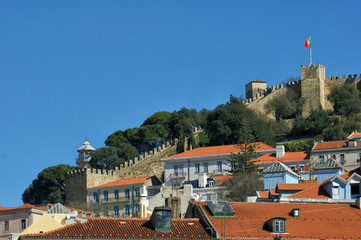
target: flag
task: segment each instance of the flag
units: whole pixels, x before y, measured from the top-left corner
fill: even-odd
[[[309,38],[305,40],[304,45],[306,48],[311,48],[311,37],[309,37]]]

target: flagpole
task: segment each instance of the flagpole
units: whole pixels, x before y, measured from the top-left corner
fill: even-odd
[[[312,64],[312,53],[311,48],[312,50],[311,44],[309,50],[310,48],[310,67]],[[310,37],[310,45],[311,43],[311,35]]]

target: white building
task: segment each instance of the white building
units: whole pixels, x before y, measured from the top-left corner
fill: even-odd
[[[161,159],[164,164],[164,180],[166,186],[180,186],[185,181],[192,181],[198,179],[200,173],[206,173],[208,178],[218,175],[225,175],[231,169],[229,160],[232,153],[239,153],[241,149],[236,145],[224,145],[220,146],[202,147]],[[262,155],[270,153],[275,153],[276,149],[262,142],[256,142],[257,147],[255,151]]]

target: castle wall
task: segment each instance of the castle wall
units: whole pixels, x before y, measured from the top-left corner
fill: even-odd
[[[87,199],[87,189],[121,179],[126,178],[150,176],[155,175],[160,178],[164,169],[164,164],[159,160],[162,158],[176,153],[178,139],[174,139],[173,141],[165,143],[160,147],[156,148],[152,151],[146,152],[143,157],[141,154],[139,157],[131,160],[118,167],[113,170],[91,169],[90,168],[82,169],[67,173],[65,180],[65,186],[66,202],[76,205],[85,204]]]
[[[267,88],[267,83],[265,82],[258,82],[252,81],[252,82],[246,85],[246,98],[253,98],[258,94],[265,91]]]
[[[301,98],[301,81],[299,80],[300,81],[296,81],[288,83],[287,84],[287,98],[291,100],[296,100],[300,98]]]

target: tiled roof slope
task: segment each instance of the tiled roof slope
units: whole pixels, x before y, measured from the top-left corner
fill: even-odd
[[[244,203],[238,202],[230,203],[232,207],[236,212],[233,218],[229,217],[225,218],[213,217],[209,211],[206,202],[197,202],[196,204],[201,205],[203,210],[220,235],[220,239],[224,237],[224,232],[226,238],[271,238],[275,235],[269,231],[264,229],[265,222],[275,217],[282,217],[286,218],[286,228],[287,234],[281,234],[283,239],[291,238],[296,239],[360,239],[361,233],[361,211],[348,205],[342,204],[309,204],[305,203],[301,204],[273,203]],[[298,218],[291,216],[291,211],[296,208],[300,209],[300,217]]]
[[[172,232],[157,232],[152,227],[149,220],[140,219],[102,218],[96,218],[94,219],[90,219],[85,223],[77,223],[58,229],[40,234],[30,234],[22,236],[22,238],[47,238],[62,239],[66,238],[91,239],[125,239],[123,238],[130,239],[130,238],[139,239],[209,239],[210,237],[200,223],[198,219],[172,219]]]
[[[331,197],[322,186],[330,182],[330,180],[327,180],[323,182],[315,185],[311,187],[286,197],[287,198],[307,198],[326,199],[330,199]],[[353,170],[340,175],[338,176],[341,178],[347,180],[355,173],[361,176],[361,168],[357,168]]]
[[[277,185],[277,189],[280,190],[302,190],[307,189],[317,184],[317,180],[308,180],[310,181],[305,181],[301,183],[278,183]]]
[[[233,144],[233,145],[212,146],[210,147],[201,147],[185,152],[168,157],[162,159],[172,159],[181,158],[192,157],[205,156],[220,155],[240,152],[239,148],[238,146]],[[255,151],[274,150],[276,149],[266,144],[261,142],[256,142],[257,146],[255,150]]]
[[[357,132],[354,132],[350,134],[347,138],[347,139],[351,139],[356,137],[357,138],[361,138],[361,133]]]
[[[309,160],[309,152],[304,151],[302,152],[288,152],[284,154],[284,157],[278,158],[276,157],[276,153],[272,153],[266,154],[258,158],[257,159],[257,164],[268,163],[276,162],[278,161],[283,162],[292,161],[296,161]]]
[[[332,149],[344,147],[346,142],[347,142],[347,140],[343,140],[341,141],[334,141],[318,143],[315,147],[314,150],[327,149]],[[361,142],[359,142],[358,141],[357,146],[361,146]]]
[[[131,178],[123,179],[112,182],[97,186],[93,187],[94,188],[110,187],[115,186],[129,185],[136,184],[144,183],[146,181],[150,178],[152,177],[150,176],[145,177]]]
[[[217,180],[217,182],[215,186],[216,187],[220,186],[227,180],[231,178],[232,178],[232,176],[228,176],[227,175],[223,176],[215,176],[211,178],[214,179],[216,182]]]

